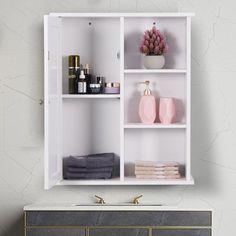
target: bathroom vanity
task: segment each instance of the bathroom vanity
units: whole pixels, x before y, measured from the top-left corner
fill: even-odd
[[[212,236],[212,211],[208,209],[197,210],[195,209],[179,209],[167,207],[152,206],[118,205],[103,206],[93,205],[88,206],[68,204],[66,205],[61,204],[48,206],[44,205],[33,205],[24,207],[25,225],[25,236],[104,236],[121,236],[125,235],[130,236]]]
[[[191,172],[191,67],[191,17],[195,14],[189,13],[51,13],[44,18],[44,52],[45,70],[44,75],[45,95],[44,100],[45,114],[45,190],[57,185],[185,185],[194,184]],[[69,180],[63,179],[62,168],[63,157],[85,155],[106,152],[113,152],[120,160],[120,176],[112,179],[90,180]],[[116,81],[120,83],[120,94],[68,94],[68,55],[78,54],[83,62],[92,64],[93,74],[105,76],[107,82]],[[149,125],[141,123],[138,113],[138,105],[144,88],[138,84],[146,80],[150,81],[152,91],[156,98],[163,97],[175,97],[177,114],[175,123],[167,125],[162,124],[158,121]],[[165,57],[166,62],[164,69],[144,69],[142,62],[142,56],[138,49],[143,32],[151,27],[154,22],[167,39],[169,50]],[[144,160],[160,162],[167,162],[171,161],[178,162],[183,168],[183,173],[180,179],[135,179],[134,165],[136,160]]]

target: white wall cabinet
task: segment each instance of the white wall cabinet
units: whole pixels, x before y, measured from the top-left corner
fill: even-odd
[[[152,13],[114,14],[52,13],[44,17],[45,70],[45,188],[49,189],[55,185],[182,185],[194,183],[191,173],[191,164],[190,160],[191,148],[190,136],[191,122],[190,116],[191,110],[191,18],[194,14],[188,13]],[[99,152],[114,152],[120,159],[120,178],[105,180],[62,180],[62,157],[70,155],[81,155]],[[92,65],[94,74],[105,76],[107,81],[120,81],[120,95],[74,95],[68,94],[68,56],[72,54],[80,54],[81,60]],[[146,80],[150,80],[153,94],[158,97],[176,97],[177,117],[176,123],[169,125],[162,125],[158,123],[147,125],[141,124],[138,115],[138,103],[143,90],[137,83]],[[142,32],[151,27],[153,22],[157,22],[157,26],[166,35],[170,50],[165,56],[166,60],[165,68],[160,70],[147,70],[142,67],[142,56],[138,50]],[[178,161],[185,169],[185,174],[180,180],[137,180],[134,175],[134,166],[135,160]]]

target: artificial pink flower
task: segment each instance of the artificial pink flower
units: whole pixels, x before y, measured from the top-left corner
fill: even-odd
[[[140,44],[139,49],[141,53],[148,55],[162,55],[162,54],[167,52],[169,48],[168,46],[165,38],[156,27],[155,24],[150,30],[146,30],[143,35],[143,38]]]

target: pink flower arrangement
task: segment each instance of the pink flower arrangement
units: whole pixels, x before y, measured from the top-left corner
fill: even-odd
[[[141,53],[148,55],[161,55],[167,52],[168,50],[168,46],[165,38],[164,37],[156,27],[154,22],[153,25],[152,29],[148,30],[145,31],[139,48]]]

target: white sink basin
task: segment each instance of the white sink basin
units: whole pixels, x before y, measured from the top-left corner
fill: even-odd
[[[148,204],[144,203],[143,205],[143,203],[137,204],[130,203],[114,204],[103,204],[96,203],[92,204],[76,204],[74,205],[79,207],[84,206],[135,206],[133,207],[142,206],[165,206],[165,204]]]

